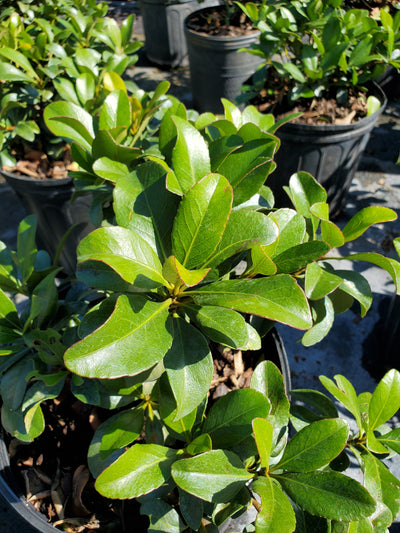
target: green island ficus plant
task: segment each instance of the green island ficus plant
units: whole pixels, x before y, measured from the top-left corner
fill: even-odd
[[[161,120],[158,149],[141,156],[132,169],[115,165],[116,173],[100,177],[112,184],[113,216],[79,243],[77,280],[57,282],[58,267],[34,247],[35,219],[27,218],[20,226],[16,253],[0,244],[0,315],[2,424],[10,434],[28,443],[42,433],[45,423],[41,404],[67,387],[82,402],[109,410],[109,415],[95,432],[88,452],[88,464],[99,492],[108,498],[140,500],[142,514],[149,516],[149,530],[169,532],[214,531],[229,518],[254,506],[258,515],[247,531],[316,531],[316,523],[322,531],[385,531],[399,511],[400,483],[380,460],[398,451],[400,434],[384,425],[400,406],[400,379],[397,371],[389,371],[373,394],[358,395],[344,377],[336,376],[337,383],[321,377],[328,391],[354,416],[358,429],[354,431],[338,415],[335,405],[323,394],[313,391],[293,391],[304,405],[290,407],[280,372],[270,361],[262,361],[254,370],[250,388],[234,390],[212,403],[207,396],[214,372],[211,347],[215,343],[243,352],[260,349],[263,335],[276,323],[283,323],[303,331],[302,342],[308,346],[320,341],[332,327],[334,316],[358,301],[363,316],[371,305],[372,295],[367,281],[360,273],[335,267],[341,259],[369,261],[389,272],[399,293],[400,267],[396,260],[374,253],[360,253],[343,257],[335,250],[358,237],[373,224],[396,219],[393,211],[383,207],[367,207],[354,216],[342,230],[330,220],[325,190],[306,172],[295,173],[286,189],[294,208],[274,209],[272,195],[263,182],[274,167],[273,158],[280,142],[271,132],[277,125],[250,108],[242,112],[227,102],[224,117],[210,115],[188,116],[182,105]],[[364,471],[364,486],[343,473],[350,453],[356,456]],[[87,167],[95,165],[93,143],[87,142],[77,151]],[[26,301],[17,307],[8,293],[24,295]],[[71,123],[82,134],[81,124],[70,120],[67,137],[71,138]],[[116,151],[106,162],[109,169],[118,158]],[[117,124],[105,125],[113,138]],[[289,439],[289,419],[294,433]]]

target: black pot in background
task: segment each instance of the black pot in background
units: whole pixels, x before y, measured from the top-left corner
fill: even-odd
[[[143,19],[143,23],[145,35],[145,49],[146,55],[150,61],[159,65],[170,67],[186,66],[188,63],[186,39],[184,33],[184,21],[187,16],[199,8],[198,0],[174,0],[170,1],[162,0],[140,0],[140,7]],[[218,5],[219,0],[205,0],[204,5]]]
[[[332,218],[344,208],[348,191],[371,132],[387,103],[386,95],[377,84],[373,84],[369,93],[378,97],[382,104],[379,110],[353,124],[345,125],[318,125],[294,123],[288,123],[279,128],[276,134],[281,139],[281,145],[275,157],[277,168],[268,178],[266,185],[270,187],[274,194],[277,208],[290,205],[288,198],[282,187],[288,184],[291,175],[298,171],[306,171],[313,175],[326,189]]]
[[[65,233],[74,225],[76,225],[68,236],[60,256],[59,262],[68,274],[75,272],[76,264],[76,248],[80,240],[93,228],[89,221],[90,195],[78,197],[72,204],[71,201],[74,190],[73,178],[69,177],[58,179],[38,180],[25,176],[21,176],[2,170],[0,172],[10,187],[14,190],[25,210],[29,214],[37,215],[37,243],[39,247],[46,250],[53,259],[60,242]]]
[[[188,47],[193,103],[193,107],[200,112],[207,112],[220,113],[224,111],[220,98],[225,98],[233,102],[239,94],[242,86],[255,72],[262,59],[254,55],[237,51],[242,48],[249,48],[259,38],[260,32],[256,30],[249,34],[235,37],[217,36],[201,34],[188,28],[189,15],[185,21],[185,33]],[[208,8],[196,11],[206,13]],[[224,9],[222,5],[219,9]]]

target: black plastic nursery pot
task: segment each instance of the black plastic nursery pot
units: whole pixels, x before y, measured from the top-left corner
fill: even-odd
[[[59,262],[68,273],[74,272],[76,267],[76,247],[83,236],[88,233],[90,227],[89,218],[89,208],[90,200],[89,196],[81,196],[71,203],[72,196],[74,192],[74,186],[72,177],[57,179],[37,180],[28,176],[18,175],[0,169],[1,174],[5,179],[9,186],[13,189],[27,213],[35,215],[37,219],[37,238],[38,246],[46,250],[53,258],[60,242],[65,233],[74,225],[75,225],[68,237],[61,253]]]
[[[47,521],[46,517],[36,510],[32,504],[27,501],[17,480],[17,475],[11,467],[8,450],[4,436],[4,432],[0,427],[0,495],[18,516],[15,517],[15,526],[18,522],[18,529],[19,533],[53,533],[59,530]],[[262,349],[255,353],[255,358],[270,360],[276,364],[280,369],[283,376],[286,391],[288,395],[291,389],[291,379],[289,363],[283,341],[278,332],[273,327],[262,340]],[[233,531],[238,531],[238,524],[242,524],[244,517],[237,519],[231,519],[220,527],[220,532]],[[138,515],[132,518],[132,531],[136,531],[139,533],[145,533],[143,526],[137,524],[143,523],[142,518]],[[0,507],[0,526],[2,525],[1,505]],[[14,527],[10,527],[11,532]],[[3,532],[0,527],[0,532]]]
[[[202,34],[193,30],[188,27],[191,15],[185,21],[185,33],[187,41],[193,101],[193,107],[200,112],[207,112],[220,113],[224,111],[220,98],[225,98],[233,102],[240,93],[240,89],[246,80],[253,75],[262,60],[257,56],[244,52],[237,52],[243,48],[249,48],[259,38],[260,32],[255,30],[248,34],[234,37]],[[195,13],[207,13],[207,8],[196,11]]]
[[[145,49],[146,55],[150,61],[159,65],[173,68],[188,65],[188,54],[186,41],[184,33],[184,19],[199,7],[198,0],[181,0],[177,1],[159,0],[140,0],[140,7],[143,19],[143,23],[145,35]],[[206,0],[204,5],[217,5],[219,0]]]
[[[288,184],[291,174],[300,171],[306,171],[313,175],[323,186],[327,192],[331,217],[338,215],[345,205],[348,191],[371,132],[387,103],[387,99],[380,86],[374,83],[369,92],[378,97],[381,102],[381,106],[379,110],[355,123],[346,125],[318,125],[295,123],[288,123],[279,128],[276,134],[281,139],[281,145],[275,157],[277,166],[275,171],[269,176],[266,184],[271,187],[278,207],[289,205],[288,198],[282,187]]]

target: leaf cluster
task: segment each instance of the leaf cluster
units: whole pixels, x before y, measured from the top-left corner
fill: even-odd
[[[252,52],[265,60],[264,66],[255,78],[254,85],[246,97],[252,98],[260,89],[269,92],[275,91],[291,105],[299,98],[316,98],[325,97],[334,98],[340,103],[346,103],[350,95],[356,91],[366,91],[369,82],[376,79],[389,65],[399,69],[398,53],[400,34],[400,10],[393,15],[383,8],[374,12],[374,16],[366,9],[349,9],[342,0],[312,0],[288,2],[284,0],[271,4],[266,2],[239,4],[243,10],[261,32],[260,41],[254,44]]]
[[[136,53],[142,43],[131,41],[134,17],[130,15],[119,27],[114,19],[106,17],[107,4],[74,0],[63,0],[59,2],[51,0],[44,2],[18,3],[19,10],[6,9],[0,20],[0,77],[2,81],[0,91],[0,131],[1,165],[14,166],[16,158],[24,157],[25,153],[33,149],[48,153],[54,159],[61,159],[65,142],[60,143],[46,128],[43,121],[43,110],[48,103],[62,99],[84,107],[88,111],[95,112],[109,92],[104,85],[105,75],[111,73],[121,74],[138,59]]]

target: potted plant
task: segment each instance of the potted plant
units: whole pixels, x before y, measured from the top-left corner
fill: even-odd
[[[253,44],[253,53],[264,59],[264,66],[253,79],[253,83],[244,98],[256,98],[263,109],[271,111],[278,115],[294,110],[302,112],[303,116],[280,130],[278,134],[283,144],[278,156],[278,172],[272,177],[271,186],[274,190],[279,190],[293,172],[300,170],[310,171],[327,189],[332,216],[342,209],[361,154],[366,144],[369,134],[385,105],[385,98],[380,88],[370,84],[390,65],[399,68],[396,52],[399,35],[398,31],[400,12],[393,17],[383,9],[379,10],[373,19],[367,10],[357,9],[344,9],[340,2],[316,2],[290,3],[283,1],[273,8],[264,3],[258,6],[253,3],[242,5],[243,9],[261,31],[260,42]]]
[[[343,378],[338,378],[338,390],[327,380],[323,381],[355,416],[360,430],[352,436],[330,403],[319,394],[295,393],[318,409],[316,413],[298,410],[294,420],[298,434],[288,440],[289,405],[278,369],[266,360],[255,366],[249,389],[241,389],[238,379],[251,352],[261,347],[261,339],[276,321],[304,330],[303,343],[310,345],[321,339],[331,327],[335,313],[349,308],[356,299],[365,315],[373,296],[361,273],[333,268],[331,250],[359,237],[371,224],[395,219],[391,209],[369,206],[353,217],[342,231],[329,220],[326,192],[307,172],[292,177],[288,190],[294,209],[273,209],[273,198],[263,183],[273,168],[273,157],[280,141],[266,130],[276,128],[273,118],[250,107],[241,112],[227,101],[223,119],[209,114],[189,117],[182,106],[162,119],[157,154],[149,155],[130,172],[121,173],[117,154],[104,163],[114,168],[112,209],[115,217],[85,237],[78,246],[78,279],[57,282],[58,269],[34,245],[35,220],[29,217],[19,227],[17,252],[1,247],[0,306],[2,425],[10,435],[34,446],[48,430],[57,449],[60,436],[74,434],[84,455],[87,440],[89,472],[78,464],[72,482],[75,496],[65,505],[60,468],[48,473],[39,471],[53,498],[52,507],[60,526],[94,524],[83,489],[95,485],[99,493],[116,500],[113,505],[101,504],[108,517],[99,513],[98,520],[109,520],[108,509],[115,519],[123,505],[129,513],[129,500],[137,500],[152,529],[176,531],[213,531],[228,518],[254,504],[259,512],[255,524],[260,531],[285,515],[283,531],[294,531],[295,522],[310,521],[315,514],[336,528],[336,521],[359,522],[370,530],[374,521],[388,526],[397,512],[398,484],[373,454],[387,453],[397,436],[380,427],[399,407],[399,374],[391,372],[373,395],[367,410]],[[207,399],[215,368],[211,347],[230,348],[233,362],[232,391],[217,400]],[[344,448],[358,455],[367,467],[366,487],[333,470],[345,467]],[[400,272],[398,261],[372,253],[347,256],[347,260],[367,260],[389,271],[398,288]],[[71,135],[71,123],[78,141],[81,124],[51,113],[48,118]],[[81,434],[80,416],[86,412],[93,428],[89,439]],[[93,158],[93,141],[76,150],[81,160]],[[6,292],[26,296],[19,310]],[[313,496],[328,486],[330,494],[320,500]],[[72,406],[76,416],[71,420],[62,409]],[[107,109],[110,117],[121,116],[115,107]],[[377,470],[382,490],[376,489]],[[312,490],[310,499],[302,489]]]
[[[256,56],[251,56],[244,52],[259,39],[259,31],[252,27],[250,19],[245,15],[236,2],[226,0],[217,7],[204,7],[193,12],[185,21],[185,32],[188,48],[193,104],[194,108],[201,112],[223,112],[221,97],[233,102],[240,92],[241,86],[255,71],[260,63],[260,59]],[[241,48],[243,53],[237,53]]]
[[[134,20],[133,16],[127,17],[120,29],[112,18],[104,18],[108,5],[76,0],[65,0],[61,2],[31,3],[26,5],[24,14],[10,10],[0,23],[0,77],[1,81],[0,158],[2,175],[16,192],[28,213],[34,213],[38,216],[39,239],[42,245],[54,253],[60,238],[75,221],[87,226],[88,216],[80,216],[89,209],[79,200],[74,211],[69,206],[74,189],[72,180],[67,173],[75,168],[70,155],[68,142],[51,134],[44,124],[43,115],[45,106],[52,101],[64,99],[95,113],[108,93],[128,66],[134,64],[137,58],[135,53],[140,46],[139,42],[130,42]],[[74,253],[82,227],[77,227],[71,253],[63,252],[62,259],[74,271]]]

